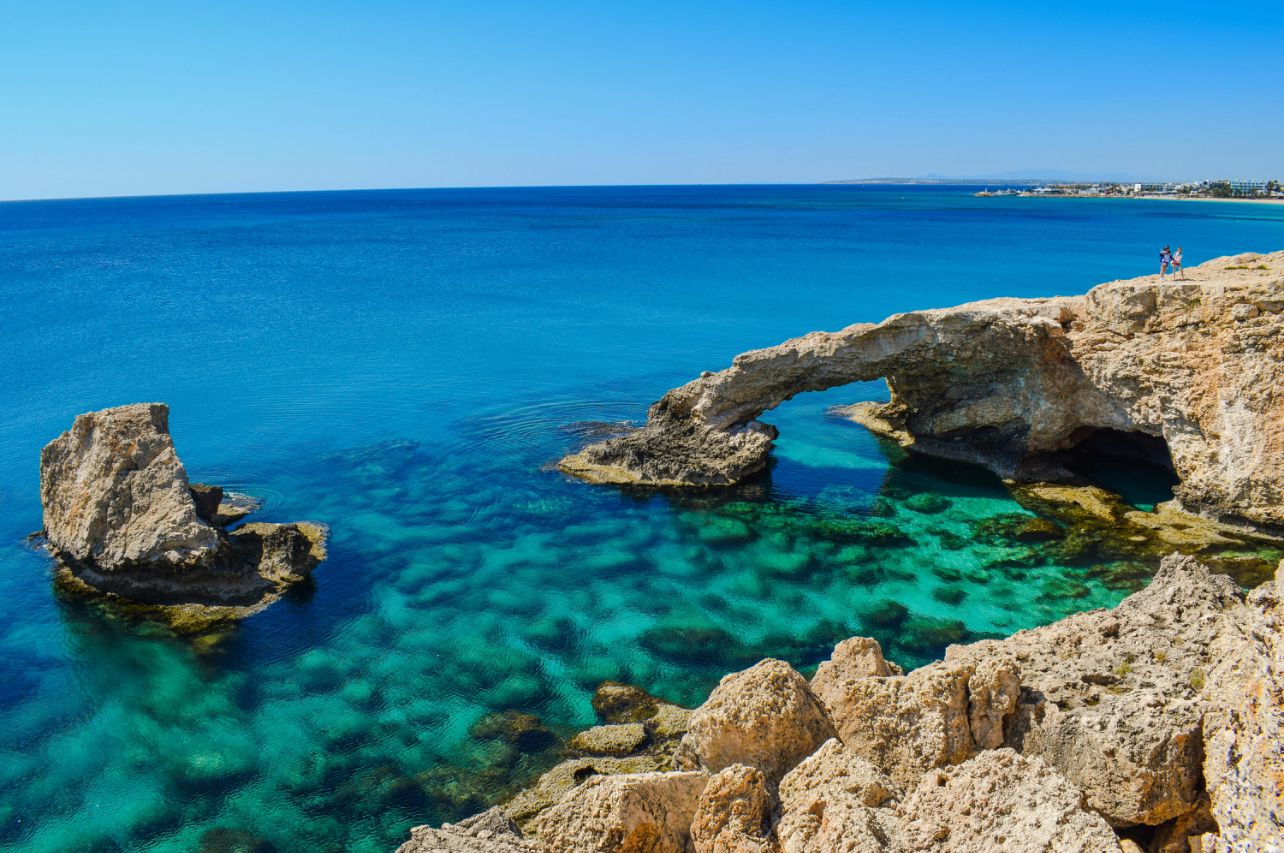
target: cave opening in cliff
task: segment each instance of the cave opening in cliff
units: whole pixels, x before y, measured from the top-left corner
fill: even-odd
[[[1101,428],[1088,431],[1062,455],[1063,464],[1072,473],[1092,484],[1118,494],[1128,503],[1143,509],[1153,509],[1154,505],[1172,498],[1174,489],[1179,482],[1167,443],[1163,438],[1139,432]]]

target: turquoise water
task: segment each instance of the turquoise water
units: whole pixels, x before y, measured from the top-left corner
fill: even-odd
[[[770,654],[813,666],[839,638],[872,633],[906,666],[934,659],[948,642],[1007,632],[1120,599],[1145,569],[1031,547],[1006,535],[1019,509],[996,480],[969,468],[906,460],[826,411],[832,404],[885,397],[879,383],[802,396],[768,416],[783,432],[770,476],[732,492],[701,497],[623,493],[567,480],[548,466],[593,433],[587,422],[637,420],[657,395],[745,349],[902,310],[993,296],[1080,292],[1099,281],[1151,272],[1158,245],[1183,243],[1189,260],[1284,247],[1284,210],[1268,206],[1103,200],[973,199],[970,189],[826,186],[555,189],[331,193],[0,204],[0,808],[0,848],[27,851],[389,851],[412,824],[459,818],[554,759],[469,730],[490,711],[532,711],[559,735],[592,722],[591,690],[607,677],[635,682],[678,702],[698,703],[722,673]],[[216,642],[194,642],[53,594],[46,557],[22,543],[40,525],[37,452],[81,411],[138,400],[167,400],[176,444],[193,477],[264,497],[264,520],[316,519],[333,525],[331,557],[304,588]]]

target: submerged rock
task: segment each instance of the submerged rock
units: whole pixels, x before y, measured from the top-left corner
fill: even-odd
[[[46,542],[57,561],[60,587],[78,593],[106,593],[132,605],[142,605],[179,627],[196,628],[256,612],[277,599],[291,585],[305,579],[325,555],[326,527],[314,523],[251,524],[227,534],[222,528],[251,504],[241,500],[227,501],[220,487],[190,483],[176,453],[168,430],[168,406],[154,403],[130,405],[79,415],[70,430],[48,444],[41,452],[41,494]]]
[[[834,333],[818,332],[735,357],[730,367],[670,391],[652,406],[644,428],[591,445],[561,460],[561,470],[595,482],[665,486],[713,486],[737,483],[763,470],[777,431],[756,418],[796,394],[885,377],[892,391],[889,405],[862,404],[847,411],[851,418],[916,452],[982,464],[1004,477],[1027,481],[1071,478],[1058,456],[1100,430],[1148,437],[1162,444],[1179,480],[1175,495],[1186,508],[1215,516],[1284,528],[1284,300],[1280,296],[1284,251],[1254,258],[1268,273],[1240,272],[1234,258],[1216,259],[1191,270],[1196,281],[1159,283],[1152,277],[1106,283],[1081,296],[1037,299],[994,299],[951,308],[898,314],[879,324],[860,323]]]

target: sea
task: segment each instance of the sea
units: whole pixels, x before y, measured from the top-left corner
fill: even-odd
[[[907,669],[941,657],[945,644],[1005,634],[1121,600],[1154,568],[1041,558],[1002,536],[1025,513],[986,471],[907,457],[830,411],[839,404],[888,398],[881,381],[799,396],[763,416],[781,432],[770,471],[739,488],[703,494],[627,491],[582,483],[555,471],[556,460],[616,424],[640,422],[659,395],[746,350],[907,310],[995,297],[1082,293],[1098,282],[1155,273],[1160,247],[1183,245],[1188,266],[1216,256],[1284,248],[1284,205],[1106,199],[974,198],[975,187],[810,185],[402,190],[10,202],[0,207],[0,848],[10,851],[391,852],[413,825],[458,819],[500,800],[560,757],[555,741],[595,722],[590,697],[603,680],[627,681],[684,706],[699,704],[723,674],[775,655],[808,673],[841,638],[871,634]],[[315,520],[331,526],[330,554],[310,583],[229,631],[195,638],[53,589],[49,558],[26,538],[41,527],[38,453],[82,412],[138,401],[168,402],[173,439],[191,477],[262,499],[261,521]],[[554,736],[547,749],[524,749],[507,735],[514,713],[535,715]],[[1126,499],[1144,508],[1166,497],[1166,484],[1117,476]]]

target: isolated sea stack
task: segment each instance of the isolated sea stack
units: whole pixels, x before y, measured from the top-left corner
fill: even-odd
[[[1166,456],[1180,481],[1174,493],[1183,508],[1222,520],[1284,528],[1284,252],[1221,258],[1187,270],[1189,280],[1159,282],[1155,276],[1102,284],[1081,296],[1032,299],[998,298],[955,307],[898,314],[878,324],[857,324],[837,332],[818,332],[735,357],[730,367],[670,391],[651,407],[647,424],[634,432],[591,445],[561,461],[561,470],[594,482],[655,486],[704,487],[734,484],[765,469],[776,431],[756,418],[794,395],[884,377],[892,393],[889,404],[859,404],[846,411],[850,417],[915,452],[981,464],[1016,482],[1069,481],[1064,456],[1089,441],[1118,451]]]
[[[177,626],[194,628],[256,612],[276,600],[291,585],[307,577],[325,555],[326,527],[307,522],[285,524],[251,523],[230,531],[225,528],[242,520],[257,505],[245,496],[225,495],[220,487],[190,483],[173,445],[168,426],[169,407],[161,403],[140,403],[79,415],[70,429],[44,447],[41,456],[41,492],[45,539],[58,564],[56,576],[61,587],[78,592],[96,592],[153,610]]]

